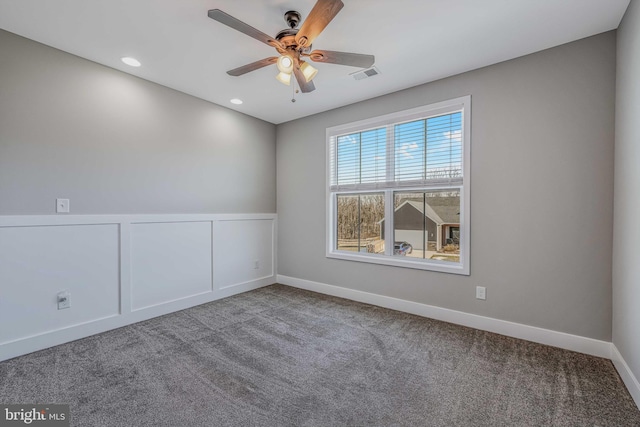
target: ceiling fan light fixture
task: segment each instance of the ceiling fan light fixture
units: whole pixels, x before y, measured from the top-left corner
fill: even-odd
[[[277,80],[283,84],[289,86],[291,81],[291,75],[290,73],[280,72],[276,77]]]
[[[312,81],[315,76],[317,75],[318,71],[318,70],[306,62],[302,62],[300,69],[304,76],[306,81],[308,82]]]
[[[286,55],[281,55],[278,59],[276,64],[278,69],[282,73],[291,74],[291,73],[293,69],[293,60],[290,56]]]

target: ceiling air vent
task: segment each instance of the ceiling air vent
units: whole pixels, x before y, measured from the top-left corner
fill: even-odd
[[[380,74],[379,68],[378,70],[374,65],[374,67],[353,73],[349,74],[356,80],[360,80],[378,75],[379,74]]]

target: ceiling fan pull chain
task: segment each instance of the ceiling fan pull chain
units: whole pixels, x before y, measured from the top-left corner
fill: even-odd
[[[296,102],[295,96],[296,90],[295,91],[296,82],[294,78],[294,81],[292,85],[292,97],[291,102],[294,103]]]

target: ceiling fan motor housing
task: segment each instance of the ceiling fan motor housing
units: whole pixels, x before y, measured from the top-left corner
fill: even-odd
[[[292,50],[294,51],[298,50],[303,53],[308,53],[312,50],[312,45],[305,46],[301,44],[299,44],[295,37],[299,30],[297,29],[284,29],[279,32],[275,37],[276,40],[284,45],[288,50]]]
[[[295,39],[295,37],[299,31],[296,27],[298,26],[301,19],[300,13],[296,11],[289,11],[284,14],[284,18],[290,28],[285,29],[279,32],[276,36],[276,40],[282,43],[288,48],[292,49],[296,49],[298,44]]]

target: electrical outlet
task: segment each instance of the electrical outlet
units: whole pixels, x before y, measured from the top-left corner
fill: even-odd
[[[63,291],[57,294],[57,300],[58,310],[70,308],[70,295],[68,291]]]
[[[485,300],[486,300],[486,287],[478,286],[476,288],[476,299]]]
[[[59,213],[69,213],[70,211],[70,206],[69,199],[56,199],[56,212]]]
[[[260,268],[260,264],[259,260],[255,260],[254,263],[253,268],[257,270],[258,269]]]

